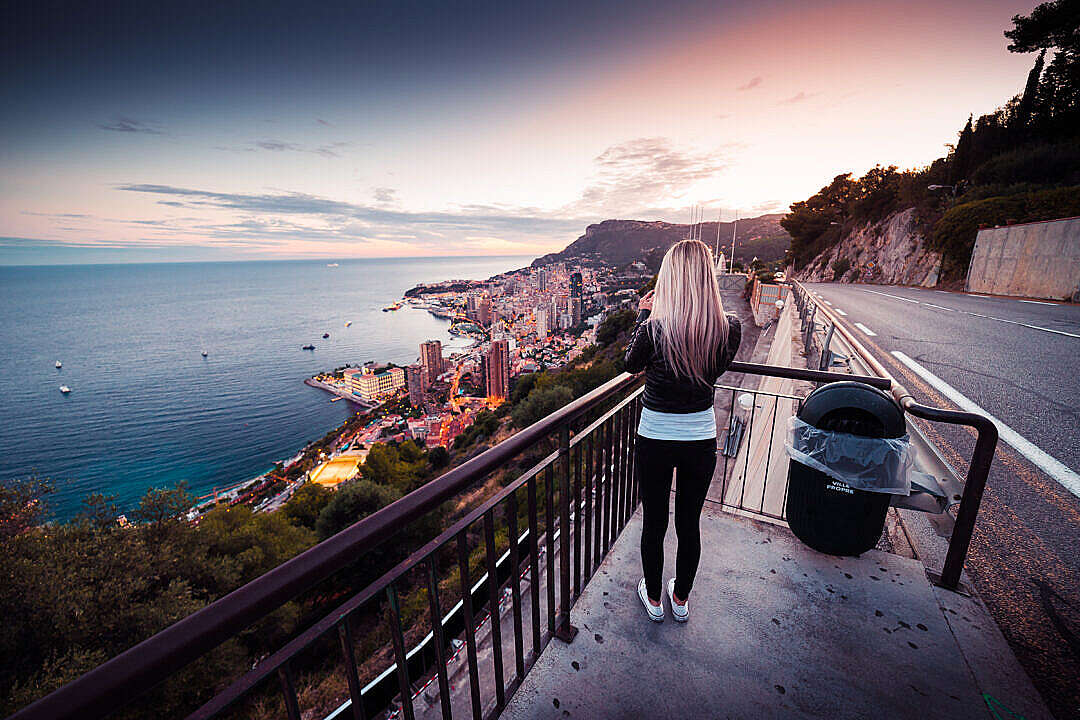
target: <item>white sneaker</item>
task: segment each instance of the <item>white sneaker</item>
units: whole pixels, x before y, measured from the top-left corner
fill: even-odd
[[[658,606],[653,604],[648,598],[645,579],[643,577],[639,582],[637,593],[640,600],[647,611],[649,619],[655,622],[663,622],[665,614],[662,603]]]
[[[688,599],[681,606],[674,601],[674,593],[675,579],[671,578],[667,586],[667,592],[674,619],[679,622],[687,622],[689,613],[688,604]]]

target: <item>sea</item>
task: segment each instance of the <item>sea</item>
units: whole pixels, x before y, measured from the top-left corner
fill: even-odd
[[[55,488],[48,501],[50,518],[62,521],[75,515],[90,492],[109,495],[122,513],[133,509],[147,489],[185,482],[195,496],[260,475],[343,422],[356,408],[302,382],[320,371],[368,361],[414,363],[422,340],[441,339],[447,354],[472,342],[448,334],[449,323],[408,305],[397,311],[382,311],[417,283],[456,279],[482,279],[530,264],[531,256],[0,267],[0,480],[33,475],[50,478]]]

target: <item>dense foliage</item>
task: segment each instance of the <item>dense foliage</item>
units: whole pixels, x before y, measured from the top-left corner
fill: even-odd
[[[85,511],[71,523],[40,526],[14,533],[4,531],[0,545],[0,614],[5,620],[5,632],[0,635],[0,711],[5,715],[76,677],[312,545],[316,537],[310,529],[291,524],[284,513],[256,514],[245,506],[216,508],[195,525],[180,519],[180,513],[191,506],[191,498],[181,489],[148,491],[134,517],[139,522],[126,528],[116,524],[116,509],[98,495],[88,500]],[[197,700],[204,690],[285,640],[296,627],[301,614],[300,605],[291,602],[155,690],[145,703],[128,711],[134,718],[152,704],[156,715],[167,716]],[[40,485],[35,479],[7,483],[8,489]],[[38,495],[36,506],[43,513],[44,499]],[[2,516],[0,526],[7,528],[8,515]]]
[[[624,333],[633,327],[637,313],[631,310],[619,310],[609,314],[597,329],[597,343],[603,347],[609,346],[613,343]],[[654,286],[655,279],[649,282]]]
[[[1069,197],[1080,183],[1080,13],[1075,0],[1057,0],[1039,5],[1027,16],[1015,15],[1012,29],[1005,32],[1011,52],[1039,53],[1022,92],[993,113],[968,119],[947,155],[922,168],[900,171],[895,167],[875,167],[858,179],[849,173],[839,175],[812,197],[793,204],[781,224],[793,238],[787,261],[800,269],[856,227],[879,221],[895,211],[914,208],[933,248],[943,253],[942,279],[957,280],[966,272],[977,226],[1050,219],[1078,214]]]
[[[930,240],[930,246],[941,251],[944,257],[943,272],[955,275],[966,271],[968,265],[965,259],[970,257],[979,226],[1003,225],[1012,222],[1026,222],[1080,215],[1080,185],[1069,187],[1018,193],[1004,196],[995,196],[963,203],[950,208],[935,225]]]
[[[183,487],[148,490],[127,527],[116,523],[117,509],[99,494],[86,499],[83,512],[69,523],[44,524],[49,483],[32,478],[5,482],[0,488],[0,615],[6,619],[0,641],[0,713],[7,714],[92,669],[99,664],[381,508],[430,478],[434,467],[423,448],[409,442],[398,445],[375,445],[362,469],[362,477],[331,492],[314,484],[302,485],[279,512],[256,513],[244,505],[219,505],[192,523],[183,518],[194,501]],[[185,714],[206,698],[207,692],[282,644],[345,593],[358,591],[404,558],[408,550],[429,539],[442,525],[441,513],[434,513],[401,530],[395,542],[359,558],[357,563],[328,582],[284,606],[195,663],[122,713],[121,717],[171,717]]]

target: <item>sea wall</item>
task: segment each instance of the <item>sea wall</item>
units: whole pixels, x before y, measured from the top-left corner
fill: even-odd
[[[966,291],[973,292],[1014,296],[1080,301],[1080,217],[1059,220],[1012,225],[980,230],[973,250],[967,277]]]
[[[834,280],[833,262],[844,259],[850,263],[850,269],[843,275],[843,280],[931,287],[937,286],[941,268],[941,254],[928,249],[913,208],[888,215],[881,221],[860,226],[845,236],[836,245],[821,253],[796,274],[799,279],[814,282]]]

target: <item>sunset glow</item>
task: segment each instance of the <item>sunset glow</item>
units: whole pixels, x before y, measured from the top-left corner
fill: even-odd
[[[185,6],[133,13],[50,12],[27,2],[12,11],[3,51],[3,87],[8,106],[0,123],[0,264],[539,253],[563,248],[591,223],[610,218],[686,221],[690,204],[705,205],[707,219],[783,211],[842,172],[862,172],[876,164],[923,165],[943,154],[970,113],[989,112],[1021,89],[1033,57],[1007,53],[1002,33],[1013,15],[1030,11],[1032,3],[966,0],[954,3],[627,3],[524,7],[477,3],[456,11],[395,3],[393,8],[307,11],[278,7],[228,11],[206,5],[200,14]]]

